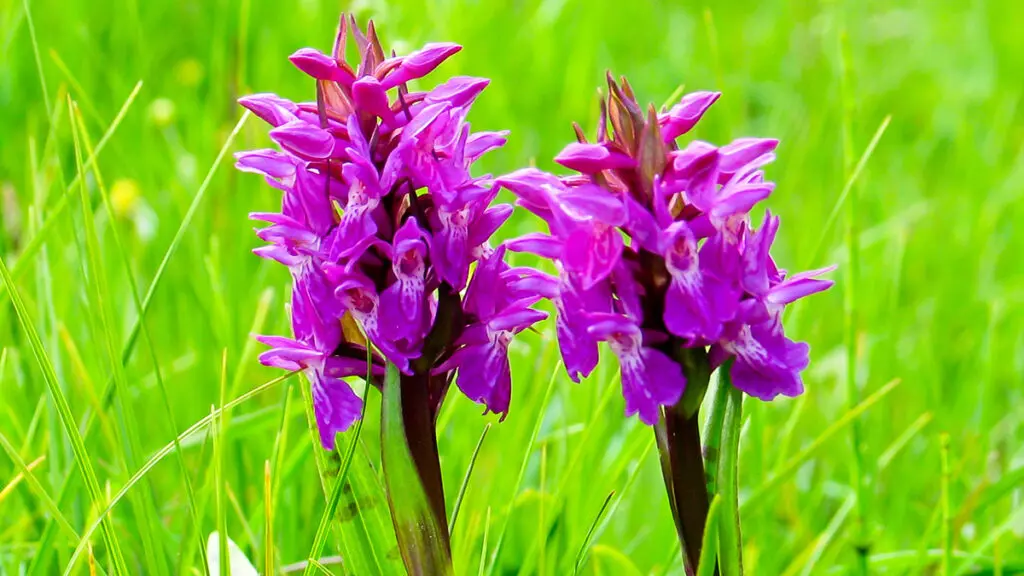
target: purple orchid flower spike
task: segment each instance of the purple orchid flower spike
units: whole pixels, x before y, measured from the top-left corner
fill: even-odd
[[[639,105],[612,78],[605,108],[615,130],[599,129],[597,143],[570,143],[554,161],[581,174],[560,179],[535,170],[522,170],[496,180],[519,197],[520,204],[547,222],[551,235],[531,234],[509,243],[510,249],[531,252],[556,261],[563,279],[553,300],[562,320],[558,320],[560,342],[573,378],[588,372],[591,347],[574,320],[579,314],[612,311],[609,305],[578,297],[582,294],[607,293],[616,310],[640,319],[644,330],[665,335],[671,348],[706,350],[734,327],[741,304],[753,298],[768,317],[779,320],[782,308],[795,299],[827,288],[831,283],[815,278],[823,271],[795,275],[785,283],[767,254],[778,227],[778,219],[770,216],[757,232],[750,224],[749,211],[773,191],[775,185],[764,180],[763,166],[774,158],[777,139],[743,138],[720,148],[706,142],[694,141],[678,150],[674,140],[692,129],[721,94],[712,91],[685,95],[679,104],[659,116],[651,108],[644,119]],[[660,317],[642,316],[645,310],[660,311]],[[644,140],[645,133],[660,134],[660,139]]]
[[[541,297],[511,299],[484,315],[469,294],[540,286],[545,284],[528,273],[504,279],[508,267],[498,258],[500,273],[476,275],[464,306],[463,297],[474,262],[491,262],[497,252],[488,241],[513,212],[510,205],[492,205],[498,190],[488,177],[471,177],[471,164],[484,153],[503,146],[508,131],[472,133],[466,117],[470,107],[490,81],[482,78],[454,77],[427,92],[410,91],[407,83],[432,73],[462,47],[439,42],[404,56],[387,57],[371,24],[364,33],[352,19],[343,17],[331,54],[308,48],[295,52],[290,59],[297,68],[317,80],[317,103],[295,103],[269,93],[243,97],[239,102],[271,125],[270,136],[282,150],[258,150],[236,154],[238,169],[258,174],[283,193],[281,213],[257,213],[252,216],[267,223],[256,235],[269,244],[254,250],[258,254],[286,265],[293,275],[292,322],[297,342],[315,352],[326,366],[336,358],[357,358],[370,346],[375,359],[394,362],[408,378],[423,378],[437,407],[453,371],[460,371],[460,358],[469,362],[465,379],[474,379],[472,334],[493,334],[499,353],[510,337],[544,316],[528,308]],[[352,65],[344,60],[345,44],[354,37],[362,60]],[[497,400],[506,393],[494,397],[492,411],[505,413],[509,407]],[[448,370],[436,374],[442,362]],[[474,400],[486,397],[473,391]]]
[[[448,43],[430,44],[410,54],[387,57],[372,23],[364,31],[343,15],[331,54],[305,48],[291,55],[293,65],[316,80],[316,102],[294,103],[269,93],[243,97],[239,102],[270,125],[269,134],[280,150],[257,150],[236,154],[237,169],[259,175],[282,194],[280,213],[256,212],[251,217],[266,223],[256,234],[267,243],[253,252],[286,266],[292,278],[291,319],[293,338],[260,337],[271,349],[260,358],[266,365],[303,372],[309,381],[321,445],[333,450],[335,437],[360,417],[362,401],[341,378],[361,376],[385,394],[381,414],[399,418],[401,432],[387,446],[399,441],[414,451],[415,466],[434,517],[427,530],[411,531],[406,527],[424,523],[397,520],[403,510],[392,508],[409,573],[450,573],[450,553],[434,425],[440,407],[453,381],[466,396],[503,417],[509,412],[512,393],[508,349],[514,336],[547,316],[531,308],[544,294],[554,297],[557,280],[530,269],[511,268],[504,262],[505,248],[491,246],[490,239],[512,214],[512,205],[493,204],[499,189],[488,176],[471,176],[474,161],[505,143],[508,131],[473,133],[466,115],[489,80],[456,76],[426,92],[411,91],[408,83],[432,73],[462,47]],[[347,39],[354,38],[361,61],[345,62]],[[413,562],[430,557],[429,565]]]
[[[542,282],[541,293],[555,305],[557,335],[567,373],[575,382],[589,374],[598,362],[597,341],[607,341],[619,359],[627,411],[656,428],[665,476],[689,568],[697,567],[708,505],[697,415],[714,368],[731,375],[734,388],[764,400],[802,392],[800,373],[808,364],[808,346],[785,338],[782,322],[783,307],[802,297],[828,289],[832,282],[817,277],[831,268],[786,276],[768,254],[780,222],[770,214],[758,229],[751,224],[750,211],[773,192],[775,184],[765,179],[764,167],[775,159],[776,139],[744,137],[722,147],[696,140],[678,145],[675,139],[691,131],[720,96],[718,92],[695,92],[659,115],[652,106],[644,112],[626,81],[617,82],[609,75],[608,95],[602,106],[596,141],[588,142],[577,126],[577,142],[568,144],[553,160],[576,173],[562,178],[529,168],[496,179],[497,184],[517,195],[517,203],[547,223],[549,234],[530,234],[507,243],[510,250],[529,252],[553,261],[559,279]]]

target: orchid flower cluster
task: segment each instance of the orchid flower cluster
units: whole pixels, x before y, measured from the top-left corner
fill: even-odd
[[[696,139],[680,149],[675,140],[692,129],[720,95],[715,92],[691,92],[667,112],[642,111],[625,79],[618,83],[609,75],[609,94],[602,104],[596,142],[590,144],[577,124],[577,142],[567,145],[554,161],[578,173],[562,178],[534,169],[524,169],[499,179],[499,183],[517,195],[519,204],[545,221],[551,234],[534,233],[509,242],[508,249],[534,253],[554,261],[559,277],[533,283],[555,303],[557,335],[566,368],[574,381],[592,372],[598,361],[598,342],[606,341],[619,359],[627,414],[637,414],[646,424],[656,424],[661,407],[678,403],[688,382],[677,352],[681,349],[704,350],[711,369],[731,361],[730,374],[735,387],[765,401],[781,395],[794,396],[804,391],[799,373],[808,365],[808,346],[786,338],[781,320],[784,307],[797,299],[829,288],[833,282],[816,278],[830,268],[790,275],[776,266],[769,252],[780,222],[770,211],[756,228],[749,212],[772,192],[774,184],[766,180],[762,167],[773,160],[777,139],[742,138],[720,147]]]
[[[281,213],[252,213],[251,218],[270,224],[256,232],[267,244],[254,252],[288,267],[292,278],[291,318],[293,337],[261,336],[260,341],[272,347],[259,358],[263,364],[306,373],[311,383],[315,414],[322,446],[333,450],[334,438],[361,416],[362,401],[342,378],[371,373],[371,383],[380,379],[387,361],[427,386],[435,414],[457,370],[459,388],[471,399],[495,413],[507,414],[512,389],[507,351],[511,337],[546,316],[530,307],[542,297],[530,288],[539,272],[506,265],[503,247],[491,248],[489,238],[512,213],[512,205],[491,205],[499,189],[490,177],[472,177],[471,166],[482,154],[504,145],[506,132],[471,132],[466,117],[473,101],[489,83],[485,78],[453,77],[428,92],[408,91],[407,82],[426,76],[461,47],[450,43],[430,44],[406,56],[385,55],[371,22],[364,32],[343,16],[331,55],[305,48],[290,56],[295,66],[316,80],[316,102],[295,103],[267,93],[240,98],[240,103],[272,126],[269,135],[280,148],[239,152],[236,167],[259,174],[283,193]],[[345,60],[349,31],[361,57],[354,69]]]

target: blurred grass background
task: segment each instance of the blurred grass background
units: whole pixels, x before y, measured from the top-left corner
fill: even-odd
[[[693,135],[719,144],[743,135],[779,137],[779,159],[767,172],[779,185],[768,205],[784,220],[775,255],[782,266],[794,270],[838,262],[836,289],[798,305],[786,318],[789,333],[812,343],[812,361],[802,398],[746,402],[740,478],[748,574],[850,573],[865,553],[873,573],[937,574],[952,555],[951,572],[1024,574],[1024,381],[1024,228],[1013,226],[1024,218],[1023,7],[1014,1],[719,2],[715,3],[548,0],[337,2],[303,0],[287,6],[265,0],[155,1],[0,0],[0,250],[80,429],[98,413],[85,444],[104,499],[114,495],[147,459],[216,407],[279,375],[257,365],[250,332],[286,333],[287,273],[249,254],[258,243],[246,214],[276,207],[279,193],[222,161],[178,239],[175,234],[241,114],[237,96],[269,90],[300,101],[313,98],[312,85],[286,58],[303,45],[328,50],[341,9],[374,19],[384,43],[402,53],[428,41],[456,41],[466,48],[434,75],[470,74],[493,78],[471,115],[475,129],[513,129],[508,146],[486,158],[485,168],[498,174],[534,161],[542,168],[571,136],[573,119],[592,130],[605,69],[627,76],[641,100],[662,104],[679,86],[724,92]],[[625,420],[613,364],[576,386],[556,371],[557,352],[548,330],[522,336],[513,350],[514,392],[510,417],[488,431],[462,501],[453,542],[459,573],[611,573],[681,573],[651,432],[634,419]],[[287,567],[306,558],[325,505],[296,377],[239,403],[213,429],[182,438],[182,461],[169,455],[144,474],[109,516],[130,573],[201,573],[201,542],[211,530],[225,530],[259,566]],[[6,289],[0,288],[0,550],[0,573],[52,573],[67,566],[80,535],[100,512],[76,471],[72,448]],[[380,486],[376,393],[338,515],[341,530],[326,548],[356,574],[397,570],[397,557]],[[450,510],[486,421],[478,407],[453,393],[440,420],[440,448]],[[142,84],[85,181],[89,211],[80,200],[66,94],[78,102],[88,140],[96,145],[141,80]],[[153,347],[140,338],[123,371],[113,369],[138,317],[125,262],[142,297],[173,246],[145,319]],[[265,127],[252,118],[229,144],[229,151],[266,145]],[[897,377],[902,383],[849,426],[849,408]],[[98,569],[108,569],[116,556],[98,531],[92,539]],[[504,227],[506,237],[538,224],[523,214]],[[101,393],[112,378],[124,392],[105,409]],[[864,168],[842,203],[843,188],[861,157]],[[948,464],[943,471],[940,436],[949,434]],[[853,434],[860,437],[863,461],[855,467]],[[265,461],[271,477],[270,506],[265,495]],[[86,554],[69,571],[86,572]]]

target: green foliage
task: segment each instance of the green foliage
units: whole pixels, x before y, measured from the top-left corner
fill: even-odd
[[[460,42],[466,48],[437,72],[492,77],[471,118],[475,129],[512,129],[508,147],[485,158],[483,169],[497,174],[533,162],[543,168],[571,136],[573,119],[592,132],[605,68],[626,75],[641,100],[662,103],[680,86],[724,92],[692,136],[718,143],[744,135],[779,137],[779,160],[767,172],[779,185],[769,205],[784,221],[775,252],[780,266],[794,270],[837,262],[837,289],[798,304],[786,318],[787,331],[813,345],[803,398],[744,402],[737,483],[746,574],[851,573],[864,561],[873,573],[1011,573],[1024,567],[1022,536],[1024,323],[1024,167],[1024,37],[1018,30],[1024,7],[1008,0],[945,3],[856,1],[691,3],[560,0],[360,0],[350,7],[362,18],[373,16],[385,44],[401,52],[433,39]],[[250,332],[286,333],[287,273],[255,257],[249,211],[274,209],[280,197],[258,178],[230,170],[228,152],[268,145],[263,125],[243,118],[234,98],[260,90],[311,100],[314,86],[285,59],[300,46],[329,47],[339,9],[338,2],[0,0],[0,377],[0,573],[74,572],[202,574],[208,533],[223,529],[257,564],[303,570],[319,530],[324,553],[310,567],[322,573],[369,573],[401,566],[380,472],[380,394],[370,393],[364,430],[339,437],[340,451],[324,454],[306,432],[307,383],[258,366]],[[679,551],[650,429],[625,417],[613,357],[580,386],[563,376],[549,322],[512,345],[514,389],[510,414],[501,424],[453,390],[437,421],[441,464],[452,528],[455,573],[680,573]],[[501,232],[504,238],[535,229],[535,219],[517,214]],[[324,514],[344,462],[348,467],[331,522]],[[81,110],[69,118],[68,95]]]

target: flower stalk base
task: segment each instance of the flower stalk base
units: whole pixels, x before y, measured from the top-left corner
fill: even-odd
[[[381,423],[382,457],[387,495],[400,551],[409,575],[452,574],[450,543],[434,425],[435,413],[428,401],[430,378],[425,375],[403,376],[393,364],[389,364],[384,382]]]

